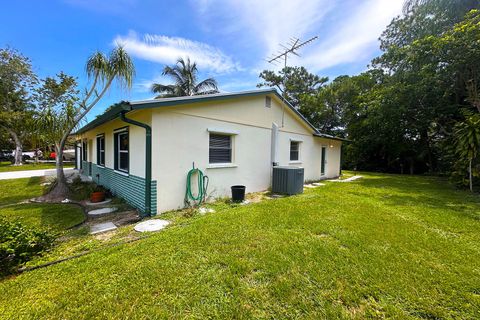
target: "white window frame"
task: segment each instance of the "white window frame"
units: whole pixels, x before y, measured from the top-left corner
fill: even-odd
[[[97,135],[96,139],[97,149],[98,149],[97,154],[97,165],[103,167],[105,167],[106,160],[105,147],[105,134],[99,134],[101,135]],[[99,146],[99,139],[103,139],[103,151],[101,148],[101,143]],[[101,155],[103,152],[103,163],[101,163]]]
[[[226,130],[210,129],[209,127],[208,132],[209,132],[208,139],[209,144],[208,145],[208,168],[221,168],[236,167],[235,163],[234,162],[234,137],[237,133],[236,131]],[[212,134],[215,135],[228,136],[230,139],[230,162],[210,162],[210,139]]]
[[[117,158],[115,171],[116,171],[120,173],[129,174],[130,164],[129,152],[130,142],[130,138],[128,130],[120,130],[122,131],[117,131],[115,132],[116,138],[115,142],[117,145],[116,150],[117,148],[117,152],[116,156]],[[128,167],[126,170],[121,168],[120,165],[121,161],[120,160],[120,154],[122,153],[127,154],[128,160]],[[120,137],[123,135],[127,135],[128,139],[128,149],[126,150],[121,150],[120,147]]]
[[[290,139],[289,144],[289,163],[293,164],[296,163],[302,163],[301,153],[302,145],[302,141],[298,139]],[[298,159],[295,160],[291,158],[292,147],[292,143],[296,143],[298,147],[297,154],[298,152]]]

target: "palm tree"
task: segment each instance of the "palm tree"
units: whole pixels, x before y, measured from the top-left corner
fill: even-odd
[[[457,124],[455,127],[455,134],[457,142],[456,149],[457,154],[461,159],[465,159],[468,163],[469,183],[469,189],[473,192],[473,171],[472,165],[475,159],[479,156],[480,152],[480,115],[478,114],[467,115],[467,116],[465,121]]]
[[[156,83],[152,85],[152,92],[160,94],[155,97],[158,98],[174,97],[185,96],[189,96],[209,94],[218,93],[217,83],[214,78],[208,78],[198,83],[198,76],[197,78],[198,70],[195,62],[192,63],[188,57],[186,61],[182,58],[179,58],[174,66],[165,66],[163,70],[162,75],[170,77],[174,82],[174,84],[168,85],[158,84]]]
[[[37,128],[42,131],[47,132],[49,142],[55,146],[56,158],[56,170],[57,178],[55,186],[46,198],[57,199],[65,196],[68,192],[65,176],[63,170],[63,150],[71,133],[79,124],[86,115],[102,98],[115,80],[123,87],[130,89],[135,72],[133,62],[123,47],[117,46],[107,56],[101,52],[95,52],[86,62],[86,73],[92,81],[90,87],[86,88],[84,94],[81,98],[77,98],[76,83],[75,79],[61,73],[58,80],[48,77],[40,91],[40,102],[43,106],[42,111],[37,120]]]

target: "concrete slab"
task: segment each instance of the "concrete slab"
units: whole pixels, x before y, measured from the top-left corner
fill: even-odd
[[[98,216],[114,212],[118,210],[118,208],[114,207],[106,207],[108,208],[95,209],[88,212],[88,215],[91,216]]]
[[[317,188],[318,186],[311,184],[306,184],[308,185],[304,185],[304,188]]]
[[[348,182],[355,181],[355,180],[363,178],[362,176],[356,176],[358,175],[354,176],[353,176],[349,178],[341,180],[342,179],[336,179],[328,180],[326,181],[335,182]]]
[[[156,219],[150,219],[152,220],[148,220],[138,223],[134,228],[134,230],[138,232],[149,232],[158,231],[166,227],[166,226],[170,224],[170,222],[166,220]]]
[[[117,228],[113,222],[104,222],[106,223],[102,223],[96,224],[91,226],[91,230],[90,234],[92,234],[92,235],[110,231],[117,229]]]
[[[312,183],[312,185],[317,186],[325,186],[325,184],[323,183]]]
[[[111,199],[107,199],[101,202],[94,202],[96,203],[89,201],[87,201],[86,200],[85,205],[90,206],[97,206],[107,204],[111,202],[113,200]]]

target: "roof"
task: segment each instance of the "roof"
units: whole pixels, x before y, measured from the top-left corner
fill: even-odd
[[[300,117],[302,121],[314,131],[314,135],[317,136],[331,139],[344,140],[343,139],[320,133],[307,119],[286,100],[273,88],[266,89],[261,89],[246,91],[231,93],[220,93],[204,95],[178,97],[155,99],[127,102],[128,101],[123,101],[112,106],[110,110],[101,115],[78,130],[77,130],[76,134],[81,134],[116,118],[123,112],[152,108],[164,107],[203,102],[221,100],[226,100],[241,97],[255,96],[272,94],[285,103],[296,115]]]

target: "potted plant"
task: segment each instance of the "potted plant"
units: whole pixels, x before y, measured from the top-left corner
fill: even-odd
[[[104,187],[97,185],[91,194],[90,199],[91,202],[94,203],[101,202],[105,200],[106,189]]]

